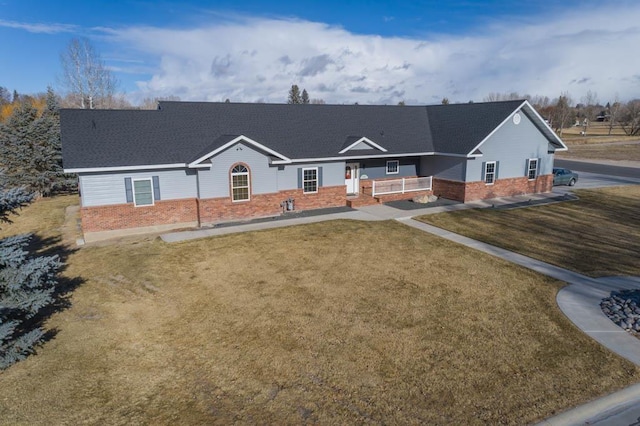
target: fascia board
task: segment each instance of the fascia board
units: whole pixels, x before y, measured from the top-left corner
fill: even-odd
[[[147,170],[167,169],[180,168],[186,168],[188,164],[184,163],[174,163],[172,164],[146,165],[123,166],[103,167],[73,168],[67,168],[63,169],[65,173],[82,173],[101,172],[124,171]]]

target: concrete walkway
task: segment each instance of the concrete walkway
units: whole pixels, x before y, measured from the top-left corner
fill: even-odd
[[[161,239],[166,242],[171,243],[215,236],[244,232],[268,229],[333,220],[344,219],[374,221],[408,218],[424,215],[465,209],[478,208],[501,207],[525,203],[529,201],[550,204],[558,201],[554,199],[564,194],[552,193],[506,197],[474,202],[436,207],[426,207],[421,209],[403,210],[380,204],[371,206],[364,206],[354,211],[315,216],[303,217],[280,220],[252,222],[252,221],[232,226],[226,226],[198,229],[190,231],[179,231],[162,234]]]
[[[366,206],[354,211],[318,216],[296,218],[269,222],[249,223],[233,226],[170,233],[160,236],[166,242],[175,242],[226,234],[266,229],[340,219],[373,221],[393,219],[411,227],[498,257],[569,284],[558,292],[557,303],[564,314],[585,333],[610,350],[640,366],[640,341],[616,325],[602,313],[599,303],[614,290],[629,289],[640,289],[640,277],[607,277],[595,279],[525,256],[453,233],[412,219],[416,216],[470,208],[502,207],[512,205],[521,205],[530,200],[554,202],[558,194],[541,194],[534,196],[501,198],[479,202],[411,210],[402,210],[383,205]],[[590,424],[607,425],[630,424],[629,419],[635,421],[640,414],[640,383],[543,421],[540,425],[579,425]]]

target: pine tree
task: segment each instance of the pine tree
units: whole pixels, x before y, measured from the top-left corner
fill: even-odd
[[[303,89],[301,97],[301,103],[304,104],[309,104],[310,102],[309,96],[307,91],[305,90],[307,89]]]
[[[0,123],[0,156],[6,175],[8,183],[12,186],[26,187],[30,191],[46,196],[59,192],[74,190],[77,184],[74,176],[65,174],[62,167],[58,98],[51,88],[48,88],[45,107],[41,115],[31,103],[26,101],[19,104],[13,111],[5,124]]]
[[[46,307],[53,303],[57,283],[56,274],[61,265],[57,256],[30,256],[26,248],[32,236],[25,234],[0,239],[0,369],[5,369],[34,352],[34,346],[41,342],[45,332],[39,325],[38,315]],[[33,195],[20,188],[5,190],[4,184],[0,181],[0,223],[10,223],[9,215],[27,204],[33,199]]]
[[[300,91],[298,86],[294,84],[295,85],[292,85],[290,90],[287,103],[290,104],[301,104],[302,102]]]

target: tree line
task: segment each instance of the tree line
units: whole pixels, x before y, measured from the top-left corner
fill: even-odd
[[[614,128],[617,124],[628,136],[640,136],[640,99],[633,99],[626,102],[619,101],[617,97],[603,105],[599,102],[597,92],[589,91],[576,103],[568,92],[563,92],[557,98],[551,99],[546,96],[534,95],[536,96],[522,95],[516,92],[506,93],[491,93],[482,100],[487,101],[497,101],[527,99],[542,117],[546,119],[552,128],[561,135],[563,130],[576,124],[588,127],[589,123],[595,121],[600,121],[608,124],[608,134],[611,135]]]

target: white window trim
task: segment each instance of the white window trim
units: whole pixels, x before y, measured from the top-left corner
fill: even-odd
[[[539,162],[539,158],[529,158],[531,159],[527,159],[527,168],[526,173],[527,179],[531,181],[536,179],[538,176]],[[531,165],[530,167],[532,161],[536,161],[535,176],[536,177],[532,178],[529,177],[531,169]]]
[[[132,179],[132,181],[131,186],[134,204],[134,207],[142,207],[151,206],[155,205],[155,197],[153,183],[153,179],[151,178],[138,178],[136,179]],[[136,196],[135,183],[139,181],[147,181],[150,183],[151,193],[151,204],[144,204],[138,205],[136,200]]]
[[[399,162],[399,160],[387,160],[386,165],[386,174],[388,175],[395,174],[399,174],[400,167]],[[390,172],[389,169],[389,164],[394,162],[397,164],[395,172]]]
[[[494,184],[496,180],[496,168],[497,162],[495,161],[490,161],[485,163],[485,167],[483,179],[485,185],[494,185]],[[491,183],[487,182],[487,177],[488,173],[487,171],[489,163],[494,165],[492,174],[493,178]]]
[[[233,203],[247,202],[251,200],[251,180],[250,171],[249,167],[244,164],[239,163],[232,166],[232,170],[236,167],[241,165],[247,169],[247,172],[235,172],[231,171],[230,178],[231,176],[230,183],[231,199]],[[247,178],[247,185],[246,187],[248,191],[248,199],[234,200],[234,194],[233,189],[234,191],[233,178],[235,176],[241,176],[246,174]],[[240,186],[234,189],[246,188],[244,186]]]
[[[311,194],[318,193],[319,183],[318,167],[313,167],[309,168],[302,168],[302,184],[303,194]],[[308,170],[315,170],[316,174],[315,173],[316,179],[315,177],[316,186],[316,190],[314,191],[305,191],[305,171]],[[306,182],[310,182],[312,180],[310,180]]]

